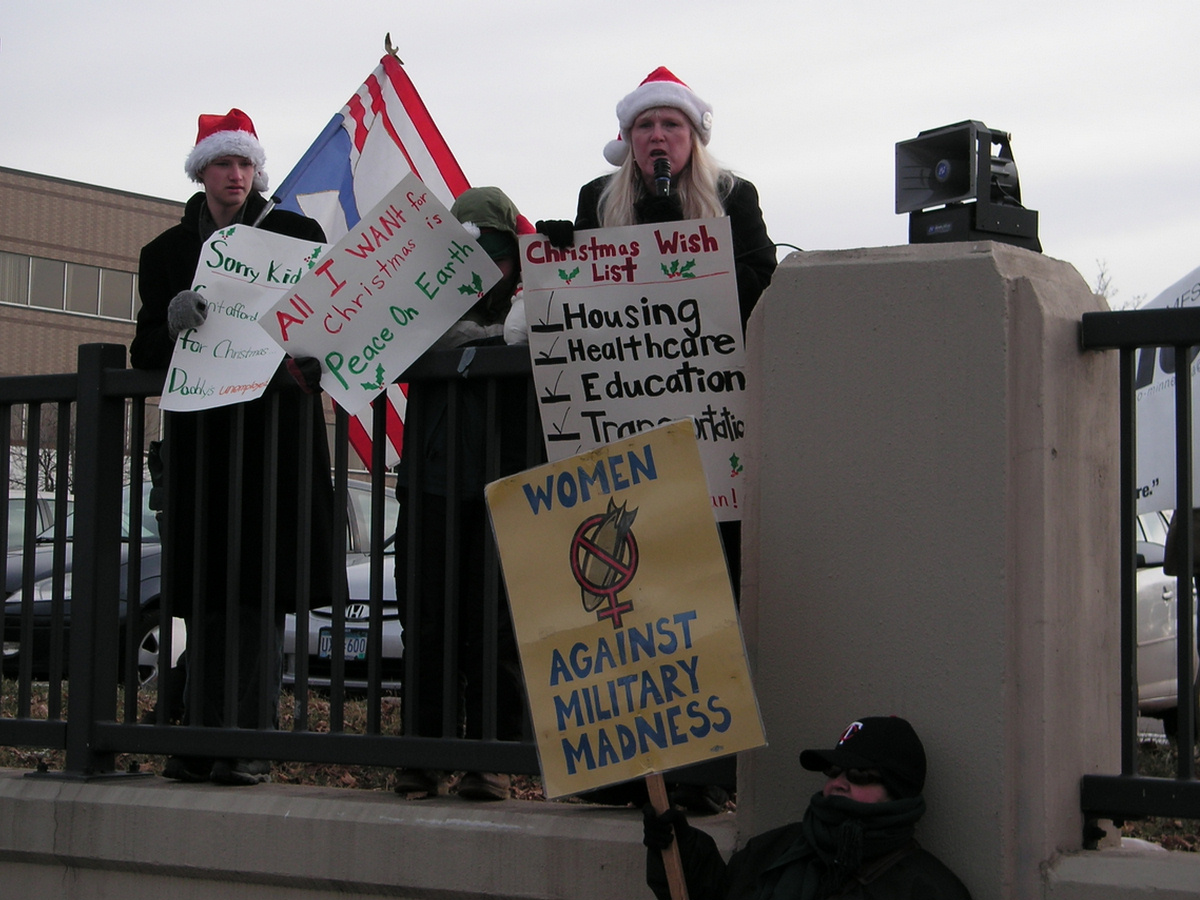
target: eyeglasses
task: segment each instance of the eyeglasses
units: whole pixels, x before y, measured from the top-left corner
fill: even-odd
[[[863,786],[881,783],[882,779],[881,773],[876,770],[870,769],[843,768],[836,766],[831,766],[822,773],[829,779],[835,779],[843,775],[849,783],[858,786]]]

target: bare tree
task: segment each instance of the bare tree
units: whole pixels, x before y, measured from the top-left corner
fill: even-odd
[[[1094,293],[1110,301],[1110,306],[1112,306],[1112,300],[1118,292],[1113,284],[1106,260],[1097,259],[1096,263],[1098,270],[1093,289]]]
[[[1130,300],[1119,302],[1114,302],[1114,298],[1121,292],[1115,285],[1106,260],[1097,259],[1096,263],[1098,271],[1094,283],[1093,292],[1107,300],[1110,308],[1114,310],[1125,310],[1137,308],[1145,299],[1145,294],[1134,295]]]
[[[9,484],[10,490],[22,490],[26,488],[28,478],[33,478],[35,491],[53,492],[57,489],[60,471],[58,447],[59,417],[59,407],[52,405],[38,407],[36,421],[28,406],[20,407],[19,419],[11,423],[9,438],[10,450],[10,471]],[[69,418],[65,423],[69,452],[74,454],[73,423]],[[34,432],[37,436],[36,449],[31,458],[29,453],[30,437]],[[75,466],[70,463],[67,468],[68,491],[71,489],[71,474]]]

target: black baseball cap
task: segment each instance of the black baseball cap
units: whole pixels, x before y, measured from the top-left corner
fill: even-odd
[[[823,772],[832,767],[844,769],[874,769],[880,772],[883,784],[894,799],[916,797],[922,792],[926,774],[926,758],[923,745],[912,726],[907,720],[894,716],[861,718],[851,723],[843,732],[836,746],[829,750],[806,749],[799,755],[800,763],[806,770]]]

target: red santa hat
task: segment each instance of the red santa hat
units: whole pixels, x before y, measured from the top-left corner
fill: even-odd
[[[604,156],[611,165],[620,166],[628,155],[630,143],[630,134],[633,123],[642,112],[657,107],[670,107],[678,109],[687,116],[705,146],[710,142],[712,124],[712,107],[665,67],[660,66],[648,75],[636,89],[627,95],[617,104],[616,111],[620,128],[619,137],[605,145]]]
[[[200,183],[203,169],[215,159],[226,156],[244,157],[252,161],[255,167],[253,186],[256,190],[265,192],[268,188],[268,177],[264,169],[265,161],[265,152],[257,137],[253,124],[248,115],[239,109],[234,108],[224,115],[209,115],[203,114],[199,115],[197,140],[185,163],[185,171],[193,181]]]

